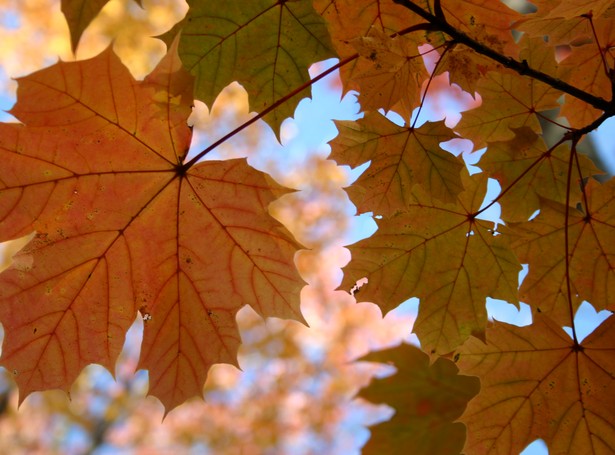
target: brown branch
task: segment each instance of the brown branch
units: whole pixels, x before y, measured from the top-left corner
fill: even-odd
[[[359,57],[357,53],[340,61],[335,65],[321,73],[295,89],[269,106],[265,109],[230,132],[210,145],[189,161],[178,166],[178,173],[184,173],[189,169],[208,153],[226,141],[265,116],[304,90],[310,87],[315,83],[350,62]]]
[[[440,31],[445,33],[451,37],[454,42],[462,44],[470,48],[476,52],[487,57],[520,74],[528,76],[540,81],[556,89],[583,101],[597,109],[603,110],[611,115],[615,114],[615,104],[600,97],[595,96],[569,84],[559,79],[528,66],[527,61],[518,61],[511,57],[506,56],[475,40],[457,29],[448,23],[445,19],[432,14],[409,0],[393,0],[393,2],[407,8],[433,25]]]

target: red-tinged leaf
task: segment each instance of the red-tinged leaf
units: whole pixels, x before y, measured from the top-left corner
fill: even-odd
[[[421,104],[421,86],[428,76],[421,54],[415,41],[405,36],[390,37],[376,27],[372,27],[366,36],[361,36],[351,42],[359,54],[359,59],[368,60],[353,75],[353,81],[357,84],[359,92],[359,101],[364,111],[375,111],[382,108],[386,111],[393,110],[401,115],[407,122],[411,118],[413,110]]]
[[[582,200],[581,193],[580,180],[577,176],[575,183],[571,187],[568,183],[568,170],[571,150],[565,143],[553,149],[548,149],[542,138],[525,126],[519,129],[513,129],[515,137],[508,141],[490,143],[488,150],[481,159],[480,167],[492,177],[498,180],[504,193],[498,201],[501,205],[502,213],[501,218],[507,222],[519,222],[526,221],[541,207],[540,202],[541,198],[563,203],[569,198],[570,205],[574,207]],[[586,156],[579,155],[579,164],[583,177],[602,174]]]
[[[536,314],[532,326],[518,327],[499,322],[487,331],[487,344],[472,338],[457,352],[458,365],[462,373],[481,376],[481,391],[469,404],[461,420],[469,428],[464,454],[518,454],[533,440],[541,438],[548,444],[550,454],[610,454],[615,446],[615,397],[612,392],[615,382],[615,319],[611,316],[578,346],[557,324],[544,315]]]
[[[184,64],[196,78],[195,96],[210,106],[222,89],[235,80],[242,84],[249,94],[251,110],[261,112],[310,80],[308,68],[312,64],[335,56],[324,21],[314,10],[310,0],[281,1],[274,0],[226,1],[223,8],[218,2],[191,0],[187,16],[182,25],[180,55]],[[264,117],[278,135],[281,122],[292,116],[297,105],[306,95],[301,93],[290,101],[285,102]]]
[[[545,84],[518,74],[502,70],[500,71],[491,71],[477,84],[477,91],[481,94],[482,104],[478,107],[464,113],[455,130],[465,138],[473,141],[475,150],[485,147],[488,142],[504,141],[514,138],[513,128],[527,127],[538,133],[542,132],[536,112],[552,109],[559,106],[558,102],[561,92]],[[521,59],[526,61],[530,67],[554,75],[557,68],[553,54],[553,48],[548,46],[540,39],[525,39],[522,43]]]
[[[456,366],[449,360],[440,357],[430,366],[429,357],[418,348],[407,344],[403,344],[398,347],[371,353],[359,360],[386,363],[394,366],[398,371],[391,376],[381,379],[376,379],[367,387],[360,391],[359,396],[377,404],[384,403],[394,408],[395,414],[390,420],[371,427],[372,436],[362,451],[366,454],[391,454],[458,455],[463,447],[466,435],[464,425],[456,421],[462,414],[469,400],[479,392],[480,384],[477,378],[458,375]]]
[[[456,204],[437,203],[425,193],[415,190],[416,199],[406,210],[391,217],[378,220],[378,231],[372,236],[350,247],[353,260],[346,266],[342,287],[349,290],[360,278],[367,277],[368,282],[361,287],[359,297],[377,303],[386,313],[411,297],[421,297],[418,317],[414,328],[426,353],[448,354],[466,340],[471,334],[480,335],[484,330],[487,320],[485,301],[487,296],[503,299],[513,303],[517,302],[518,273],[521,267],[512,253],[504,236],[495,234],[493,224],[475,218],[486,192],[486,177],[481,174],[470,176],[464,171],[462,180],[465,190],[459,197]]]
[[[300,319],[298,293],[301,282],[293,268],[293,255],[297,246],[266,211],[267,205],[283,192],[275,183],[247,167],[243,159],[225,162],[203,162],[189,171],[186,180],[172,182],[140,215],[141,222],[152,227],[144,240],[141,224],[133,223],[126,231],[126,237],[132,246],[131,256],[142,258],[146,266],[133,269],[133,280],[141,285],[136,291],[136,300],[141,306],[141,312],[148,314],[139,367],[150,370],[151,394],[166,398],[165,405],[171,408],[200,392],[210,365],[223,362],[235,364],[239,338],[234,315],[245,304],[251,304],[261,315]],[[154,253],[150,247],[159,245]]]
[[[192,134],[186,122],[192,105],[192,78],[183,70],[174,48],[145,81],[136,82],[110,49],[88,61],[58,64],[19,80],[18,102],[11,112],[26,125],[0,124],[0,156],[7,165],[0,170],[0,239],[5,240],[36,230],[37,235],[16,258],[11,268],[0,275],[0,317],[6,333],[1,364],[14,373],[22,399],[33,391],[54,388],[67,389],[84,366],[96,362],[112,370],[126,333],[139,310],[146,321],[140,367],[150,369],[151,392],[170,410],[192,396],[200,395],[210,365],[221,362],[234,363],[239,340],[234,316],[244,304],[252,304],[261,315],[300,318],[298,292],[303,284],[293,264],[297,243],[267,212],[268,205],[286,191],[242,160],[205,162],[182,167]]]
[[[338,136],[331,142],[332,158],[341,163],[355,167],[370,161],[370,166],[347,191],[360,212],[372,211],[376,214],[388,217],[399,211],[405,210],[414,199],[411,193],[413,186],[419,185],[436,199],[451,203],[463,189],[460,173],[464,166],[461,160],[440,147],[440,144],[456,137],[451,129],[446,127],[443,121],[426,123],[419,128],[400,127],[378,113],[368,113],[364,118],[357,121],[336,121],[339,132]]]
[[[575,309],[584,300],[588,300],[598,309],[615,309],[611,300],[615,287],[615,224],[613,192],[615,180],[602,185],[591,179],[584,190],[589,205],[586,214],[571,208],[567,211],[565,205],[545,200],[541,204],[541,213],[528,223],[511,224],[512,246],[522,262],[529,264],[529,271],[520,288],[521,299],[552,318],[562,325],[571,325],[570,302]],[[568,259],[566,259],[566,235],[568,243]]]

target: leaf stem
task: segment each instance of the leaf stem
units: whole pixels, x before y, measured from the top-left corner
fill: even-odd
[[[438,59],[432,72],[431,73],[424,91],[418,111],[410,128],[414,129],[419,119],[422,110],[428,94],[429,89],[434,78],[438,67],[442,61],[442,57],[448,52],[451,46],[450,45],[446,45],[442,53],[441,58]]]
[[[550,75],[529,67],[526,60],[520,61],[516,60],[512,57],[508,57],[477,41],[457,29],[448,23],[445,18],[434,15],[409,0],[393,0],[393,2],[410,10],[438,28],[438,29],[451,37],[454,42],[463,44],[478,53],[485,56],[522,75],[526,75],[542,82],[558,90],[568,94],[583,101],[596,108],[615,115],[615,103],[593,95]]]
[[[561,144],[567,141],[571,141],[574,147],[580,141],[583,136],[598,128],[606,120],[612,116],[608,113],[604,113],[600,117],[590,124],[583,128],[579,129],[572,129],[564,134],[562,138],[539,157],[519,175],[491,201],[491,202],[475,213],[476,216],[487,210],[497,202],[523,178],[527,174],[540,162]],[[576,151],[570,153],[576,155]]]
[[[574,138],[572,142],[567,177],[567,186],[565,210],[564,221],[565,262],[565,272],[566,290],[568,299],[568,303],[570,315],[570,321],[574,344],[578,346],[578,342],[574,319],[574,310],[572,300],[572,290],[570,272],[570,261],[569,228],[570,196],[573,164],[577,151],[577,147],[578,138]]]
[[[348,63],[359,57],[357,53],[340,61],[336,64],[303,84],[287,94],[263,110],[255,116],[245,122],[210,145],[190,160],[181,166],[184,172],[189,169],[208,153],[226,141],[265,116],[304,90]]]
[[[505,188],[501,190],[499,194],[490,202],[485,206],[474,214],[474,216],[478,216],[483,212],[487,210],[496,203],[507,193],[515,186],[536,166],[548,156],[553,152],[556,148],[567,140],[566,138],[562,138],[542,154],[533,162],[520,174]]]

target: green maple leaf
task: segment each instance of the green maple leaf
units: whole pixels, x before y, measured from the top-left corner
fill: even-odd
[[[182,23],[179,53],[184,64],[196,78],[195,96],[210,106],[222,89],[235,80],[243,85],[249,95],[251,109],[259,113],[310,80],[308,69],[314,62],[335,57],[324,21],[314,10],[310,0],[285,1],[265,0],[242,1],[238,0],[225,1],[223,9],[218,2],[195,0],[189,2],[190,8],[187,16]],[[263,117],[278,134],[281,123],[293,114],[298,103],[304,97],[301,93]]]
[[[361,390],[359,396],[375,403],[387,403],[395,409],[395,414],[390,420],[371,427],[372,436],[364,448],[363,454],[377,454],[458,455],[463,446],[465,438],[465,425],[454,421],[461,416],[469,400],[479,392],[478,378],[458,375],[456,366],[449,360],[440,358],[430,365],[429,357],[418,348],[407,344],[403,344],[397,347],[369,354],[359,360],[384,363],[397,367],[397,372],[389,377],[373,380],[369,386]]]
[[[399,211],[403,211],[413,199],[411,191],[415,185],[419,185],[436,199],[446,202],[454,201],[463,188],[460,175],[463,164],[459,158],[441,148],[440,144],[455,137],[453,131],[446,127],[443,121],[437,122],[428,122],[418,128],[400,127],[378,113],[370,112],[362,119],[355,122],[341,120],[336,123],[340,133],[331,143],[332,149],[331,157],[341,164],[348,164],[355,167],[369,161],[371,165],[348,190],[351,197],[360,212],[371,211],[378,215],[389,216]]]
[[[495,233],[493,223],[475,218],[486,192],[486,176],[482,174],[468,176],[467,171],[462,173],[462,182],[465,188],[455,203],[444,204],[417,188],[414,193],[415,201],[409,204],[406,210],[377,221],[379,230],[372,236],[350,247],[353,259],[346,268],[342,288],[351,289],[355,282],[366,276],[368,282],[360,288],[360,298],[377,303],[385,313],[412,297],[419,297],[421,301],[418,317],[414,327],[423,348],[427,352],[442,354],[449,353],[473,334],[481,337],[487,321],[485,297],[501,298],[513,303],[517,302],[518,273],[521,268],[505,237]]]

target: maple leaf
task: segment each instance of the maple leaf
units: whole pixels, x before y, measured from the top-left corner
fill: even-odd
[[[523,16],[512,27],[534,37],[548,37],[550,43],[554,45],[570,44],[583,42],[591,38],[592,34],[588,21],[583,17],[578,17],[566,18],[559,15],[552,15],[551,12],[558,6],[558,2],[554,2],[550,0],[534,0],[533,2],[537,7],[537,11]],[[569,5],[576,2],[564,2]]]
[[[330,34],[332,43],[341,60],[358,57],[357,46],[361,47],[362,38],[372,35],[389,37],[403,31],[425,23],[422,19],[390,1],[376,0],[313,0],[314,7],[325,20]],[[368,58],[354,58],[340,69],[341,77],[345,92],[360,87],[355,79],[355,75],[373,72],[373,62]],[[418,31],[412,34],[417,43],[424,38],[424,32]],[[418,3],[427,8],[429,3],[423,0]],[[410,46],[409,42],[406,46]]]
[[[473,41],[479,45],[512,57],[518,57],[519,48],[512,36],[511,27],[514,22],[520,20],[520,14],[501,3],[478,0],[466,1],[460,9],[458,2],[438,1],[431,5],[423,5],[406,0],[394,0],[395,2],[415,12],[429,22],[422,27],[429,32],[426,40],[416,42],[417,46],[428,43],[435,49],[442,48],[441,57],[436,65],[434,75],[438,75],[446,72],[450,72],[450,82],[458,84],[464,91],[474,94],[477,82],[489,71],[497,69],[499,65],[494,61],[467,47],[462,42]],[[448,35],[451,29],[465,37],[461,41]]]
[[[484,330],[487,319],[485,300],[487,296],[504,299],[512,303],[517,302],[517,275],[521,268],[503,235],[495,235],[493,223],[475,218],[485,195],[487,177],[482,174],[469,176],[465,170],[462,174],[462,183],[465,189],[454,204],[437,203],[417,187],[414,193],[416,199],[403,211],[391,217],[377,220],[378,230],[374,235],[350,247],[353,259],[344,269],[345,273],[341,288],[351,289],[357,281],[364,277],[369,281],[360,288],[361,299],[376,302],[385,313],[412,297],[419,297],[421,301],[418,317],[413,330],[418,336],[425,352],[444,354],[451,352],[473,333],[479,337]]]
[[[457,45],[453,45],[447,47],[441,55],[433,75],[438,75],[447,72],[449,72],[450,82],[458,85],[465,91],[471,94],[476,93],[478,83],[485,75],[489,71],[498,69],[498,65],[487,58],[477,54],[472,50],[463,46]]]
[[[381,108],[387,111],[394,110],[409,122],[413,109],[420,105],[420,91],[422,84],[428,76],[421,54],[415,41],[404,36],[396,36],[392,38],[378,29],[373,27],[367,35],[355,39],[352,43],[361,58],[370,61],[371,65],[366,63],[361,70],[355,71],[353,81],[357,84],[359,92],[359,101],[363,109],[367,111],[374,111]]]
[[[67,390],[80,371],[89,363],[98,363],[112,370],[127,331],[139,309],[146,323],[139,367],[149,369],[150,390],[169,410],[201,392],[208,368],[218,362],[235,363],[239,338],[234,315],[245,304],[251,304],[261,315],[300,318],[298,292],[303,284],[292,261],[298,244],[267,212],[267,206],[286,191],[242,160],[184,163],[192,133],[186,122],[191,111],[193,80],[183,69],[174,48],[143,82],[135,81],[110,48],[92,60],[70,63],[62,62],[19,80],[18,101],[11,112],[25,124],[0,124],[0,154],[4,163],[0,173],[0,239],[5,240],[36,230],[36,237],[15,257],[13,265],[0,276],[0,317],[6,332],[1,361],[14,375],[20,389],[20,401],[33,391],[54,388]]]
[[[613,353],[615,349],[615,319],[611,316],[578,346],[560,327],[544,315],[535,314],[533,325],[518,327],[497,321],[487,332],[487,344],[472,337],[456,354],[457,364],[463,374],[479,375],[481,379],[481,391],[469,404],[461,419],[469,428],[464,453],[499,454],[518,454],[532,441],[539,438],[544,439],[552,453],[581,453],[604,454],[611,453],[615,443],[615,401],[611,392],[615,386],[615,366]]]
[[[62,0],[61,7],[63,13],[66,19],[69,28],[71,40],[71,47],[73,52],[76,52],[79,41],[83,32],[108,2],[110,0]],[[140,5],[141,7],[141,0],[135,0]]]
[[[391,401],[397,413],[391,422],[377,426],[367,451],[417,450],[429,453],[460,450],[463,427],[453,423],[476,388],[476,379],[459,376],[453,364],[441,358],[468,340],[455,357],[465,373],[478,375],[484,387],[464,414],[470,433],[465,452],[517,453],[536,437],[546,439],[553,453],[611,453],[614,441],[612,316],[581,344],[577,343],[574,314],[581,301],[591,301],[596,309],[615,310],[614,180],[601,184],[591,178],[598,170],[577,151],[580,141],[612,115],[613,0],[532,1],[539,11],[523,17],[498,1],[320,0],[235,0],[221,3],[193,0],[186,18],[164,36],[167,43],[180,32],[182,63],[173,50],[145,81],[135,82],[110,49],[90,61],[59,64],[19,80],[19,101],[12,112],[23,124],[0,124],[0,241],[36,233],[0,278],[0,319],[7,333],[0,362],[16,377],[22,399],[34,390],[68,388],[85,365],[98,362],[112,371],[127,329],[140,311],[145,323],[140,368],[148,369],[152,391],[169,409],[200,393],[210,365],[219,362],[235,363],[240,340],[234,316],[245,303],[262,315],[301,319],[297,294],[303,284],[292,262],[298,244],[268,212],[268,206],[286,191],[242,160],[200,161],[211,147],[189,162],[185,157],[192,136],[187,124],[196,81],[196,96],[211,105],[226,85],[237,80],[249,91],[251,108],[260,113],[238,129],[263,116],[276,131],[293,112],[304,90],[339,66],[344,90],[356,89],[366,117],[356,122],[337,122],[341,134],[331,143],[335,160],[354,166],[370,164],[348,192],[360,211],[376,213],[377,234],[350,247],[352,257],[341,286],[350,290],[361,278],[367,278],[358,295],[388,311],[412,296],[422,300],[414,329],[429,357],[408,345],[368,356],[367,360],[392,361],[399,370],[394,377],[375,381],[362,395],[377,402]],[[481,97],[483,105],[464,114],[454,133],[441,122],[426,123],[419,128],[397,126],[375,111],[381,108],[409,119],[414,108],[444,85],[430,84],[421,53],[441,54],[432,73],[448,72],[452,82]],[[533,307],[534,324],[524,329],[487,321],[485,298],[500,298],[516,304],[519,296]],[[63,0],[73,46],[105,1]],[[480,162],[483,173],[470,175],[462,162],[439,145],[457,136],[487,149]],[[539,136],[541,112],[559,107],[572,126],[549,149]],[[310,63],[338,55],[341,62],[310,80],[307,70]],[[497,201],[502,208],[503,227],[478,218]],[[483,208],[488,178],[498,179],[503,192]],[[520,262],[528,264],[529,272],[518,289]],[[571,338],[560,327],[571,326]],[[525,35],[516,40],[512,28]]]
[[[572,207],[581,202],[581,181],[588,176],[596,175],[601,173],[585,155],[578,155],[579,165],[583,175],[577,177],[574,185],[570,185],[568,181],[569,160],[571,151],[569,146],[562,144],[553,149],[547,149],[543,139],[527,127],[517,129],[513,128],[514,138],[508,141],[489,143],[488,152],[480,159],[480,167],[492,177],[498,180],[502,189],[507,191],[497,200],[501,205],[502,213],[501,218],[508,222],[518,222],[527,221],[531,215],[541,208],[540,199],[548,199],[565,204],[567,199]]]
[[[391,364],[397,369],[396,373],[386,378],[373,380],[369,386],[361,390],[358,396],[375,403],[386,403],[394,407],[395,415],[388,421],[376,425],[371,428],[371,437],[362,452],[368,454],[419,454],[432,455],[460,454],[465,438],[465,426],[455,420],[461,416],[469,400],[477,394],[480,388],[478,379],[473,377],[457,375],[458,370],[450,360],[439,358],[430,366],[429,357],[418,348],[408,344],[402,344],[394,348],[368,354],[358,360]]]
[[[615,251],[613,239],[615,235],[615,217],[613,209],[613,192],[615,188],[615,179],[601,185],[596,180],[590,180],[584,190],[587,207],[583,212],[552,201],[541,200],[541,213],[533,220],[523,223],[512,223],[509,227],[512,246],[522,262],[529,264],[529,271],[520,288],[521,300],[547,314],[563,326],[572,324],[568,301],[574,303],[574,310],[584,300],[588,300],[598,309],[615,309],[609,297],[615,292]]]
[[[510,128],[520,128],[525,126],[540,134],[541,129],[536,112],[544,111],[558,107],[558,98],[562,95],[559,91],[545,84],[510,71],[489,71],[484,78],[477,83],[477,91],[481,94],[482,104],[478,107],[462,114],[462,118],[454,129],[464,138],[472,140],[475,149],[483,148],[490,142],[512,139],[514,135]],[[557,68],[552,49],[539,39],[525,39],[520,43],[522,47],[521,57],[532,68],[539,69],[549,74],[555,74]]]
[[[586,1],[576,0],[573,2],[559,2],[548,12],[547,17],[562,17],[567,19],[571,19],[575,17],[590,14],[596,18],[600,17],[608,11],[608,10],[613,8],[614,4],[613,0],[598,0]]]
[[[520,14],[503,3],[486,0],[472,0],[464,2],[463,8],[459,7],[459,2],[452,0],[445,0],[440,3],[443,14],[449,24],[480,42],[487,44],[492,48],[507,55],[516,56],[517,48],[514,42],[511,31],[511,25],[520,19]]]
[[[347,191],[360,212],[371,211],[378,215],[389,216],[406,209],[413,200],[411,190],[415,185],[419,185],[437,199],[447,202],[455,201],[459,193],[463,190],[460,173],[464,166],[461,160],[440,147],[440,143],[445,142],[456,137],[452,130],[446,127],[443,121],[426,123],[418,128],[398,126],[379,113],[370,112],[362,119],[355,121],[336,121],[339,135],[331,142],[332,152],[331,157],[341,164],[348,164],[354,168],[370,160],[370,166]]]
[[[607,62],[612,62],[615,55],[613,48],[615,44],[615,33],[612,19],[594,19],[591,23],[591,29],[596,37],[587,44],[572,48],[570,55],[560,64],[559,76],[575,86],[589,93],[599,96],[612,92],[612,84],[610,72]],[[577,128],[581,128],[599,117],[602,111],[574,97],[566,95],[562,110],[562,115],[566,116],[571,126]],[[589,18],[584,19],[589,22]]]
[[[314,10],[310,0],[289,1],[263,0],[244,1],[240,0],[226,1],[223,8],[215,2],[194,0],[189,2],[190,8],[187,16],[181,25],[180,56],[184,64],[196,78],[195,96],[210,106],[223,88],[236,81],[243,85],[249,95],[251,109],[260,112],[310,80],[308,69],[313,62],[335,57],[324,21]],[[303,96],[299,94],[263,117],[277,134],[282,121],[292,116],[297,105]]]

